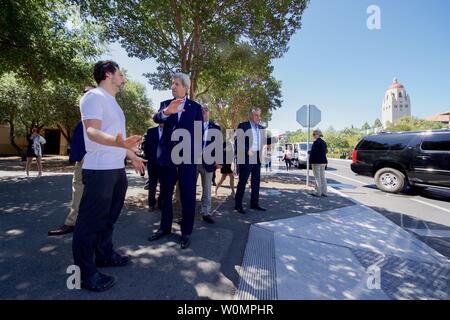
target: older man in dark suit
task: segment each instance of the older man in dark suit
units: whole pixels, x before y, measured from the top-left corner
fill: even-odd
[[[161,210],[161,220],[159,230],[149,237],[149,241],[153,241],[171,233],[172,229],[173,215],[172,196],[176,182],[178,179],[180,191],[180,197],[182,208],[182,216],[181,231],[182,235],[180,244],[182,249],[187,248],[190,244],[190,237],[193,229],[195,213],[196,187],[196,177],[197,169],[194,149],[196,144],[200,144],[200,151],[202,141],[201,126],[203,122],[201,107],[197,102],[190,100],[187,96],[190,86],[190,80],[187,75],[180,73],[175,73],[172,78],[172,92],[174,99],[161,102],[159,112],[153,118],[156,123],[164,123],[163,133],[157,155],[157,162],[160,167],[160,188]],[[187,143],[183,140],[172,141],[172,135],[177,129],[180,134],[188,133],[190,137],[186,137],[190,143],[190,150],[183,149],[183,158],[181,163],[172,158],[172,151],[178,143]],[[195,141],[194,125],[196,121],[199,125],[200,131],[199,141]],[[185,162],[185,152],[189,153]]]
[[[251,197],[250,208],[259,211],[265,211],[267,210],[259,205],[260,175],[262,151],[265,144],[271,144],[271,137],[266,140],[264,127],[260,125],[261,111],[259,108],[253,108],[250,112],[248,121],[240,123],[236,132],[236,150],[239,169],[239,181],[237,186],[237,190],[235,198],[235,210],[242,214],[246,213],[242,205],[243,198],[246,184],[250,175],[251,175]]]

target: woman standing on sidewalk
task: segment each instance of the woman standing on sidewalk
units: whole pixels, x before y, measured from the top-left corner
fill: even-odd
[[[33,158],[36,157],[37,164],[38,170],[38,177],[42,176],[42,149],[41,145],[46,143],[46,139],[42,137],[38,128],[34,127],[32,130],[32,134],[27,135],[27,139],[28,143],[27,152],[26,175],[29,176],[29,171],[31,167]]]
[[[266,145],[264,148],[264,159],[265,171],[268,172],[268,170],[272,171],[271,165],[272,153],[271,149],[271,145]]]
[[[230,187],[232,191],[231,195],[233,198],[235,194],[234,183],[234,174],[232,168],[232,164],[230,164],[234,162],[234,146],[233,142],[230,138],[228,141],[224,142],[224,163],[221,169],[221,178],[217,185],[215,189],[215,194],[217,197],[218,191],[218,190],[225,180],[228,176],[230,180]]]
[[[290,147],[288,148],[287,148],[284,155],[284,159],[286,166],[287,171],[289,171],[292,165],[291,158],[292,160],[292,151]]]
[[[320,130],[313,130],[313,136],[314,142],[312,145],[309,158],[309,161],[312,166],[313,172],[315,178],[316,184],[316,191],[312,194],[313,196],[322,197],[320,196],[327,197],[327,183],[325,175],[325,168],[327,164],[327,159],[326,155],[327,151],[327,145],[323,139],[322,140],[323,135]]]

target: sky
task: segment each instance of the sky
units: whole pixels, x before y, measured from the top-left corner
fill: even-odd
[[[272,119],[269,123],[269,129],[281,132],[301,129],[295,118],[296,112],[302,105],[313,104],[321,110],[321,121],[317,127],[324,129],[331,127],[339,130],[351,126],[360,127],[365,121],[372,125],[376,118],[381,118],[381,107],[384,95],[395,76],[410,96],[412,115],[421,118],[440,112],[450,110],[450,0],[312,0],[302,19],[302,27],[291,38],[288,52],[281,58],[273,61],[275,79],[282,81],[282,107],[272,113]],[[169,91],[155,91],[148,83],[142,73],[154,71],[157,65],[154,60],[141,61],[135,58],[129,58],[124,50],[117,44],[111,44],[109,53],[103,57],[116,60],[120,66],[128,71],[129,77],[146,85],[148,97],[153,101],[153,106],[159,106],[159,102],[172,97]],[[381,29],[372,30],[367,29],[367,8],[371,5],[379,6],[381,15]]]

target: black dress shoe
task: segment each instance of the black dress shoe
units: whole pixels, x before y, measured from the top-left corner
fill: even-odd
[[[190,243],[190,235],[182,235],[180,245],[181,245],[181,249],[185,249],[189,247]]]
[[[262,211],[267,211],[267,209],[262,207],[258,205],[254,205],[256,206],[251,206],[250,208],[255,210]]]
[[[95,274],[90,277],[86,279],[81,281],[81,287],[85,289],[90,291],[99,292],[107,290],[114,286],[115,282],[115,278],[111,276],[106,275],[99,272],[96,272]]]
[[[234,206],[236,207],[233,209],[242,214],[245,214],[246,213],[244,209],[243,208],[243,207]]]
[[[165,231],[160,229],[157,231],[148,238],[148,241],[153,241],[158,239],[166,235],[168,235],[172,233],[169,231]]]
[[[122,256],[115,252],[114,251],[112,255],[109,259],[105,260],[96,259],[95,262],[97,267],[118,267],[125,266],[129,264],[131,260],[128,256]]]
[[[148,211],[151,212],[155,211],[155,206],[149,206],[149,207]]]
[[[65,225],[64,223],[64,225],[57,229],[51,230],[48,231],[48,236],[53,236],[62,235],[66,234],[71,233],[74,231],[75,227],[73,226]]]
[[[204,215],[203,217],[202,215],[202,220],[210,224],[214,224],[216,222],[212,219],[211,215]]]
[[[310,193],[308,194],[314,197],[319,198],[321,197],[321,196],[315,193]]]

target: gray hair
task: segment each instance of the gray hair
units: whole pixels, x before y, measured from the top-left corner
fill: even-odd
[[[320,135],[319,136],[319,137],[323,137],[322,131],[318,129],[314,130],[313,131],[313,135],[316,134]]]
[[[181,73],[176,73],[172,75],[172,79],[177,79],[181,80],[182,85],[186,88],[187,92],[188,93],[189,93],[191,82],[190,78],[187,74]]]
[[[259,107],[256,107],[252,108],[249,112],[249,116],[250,118],[253,114],[253,113],[257,112],[261,112],[261,109]]]

